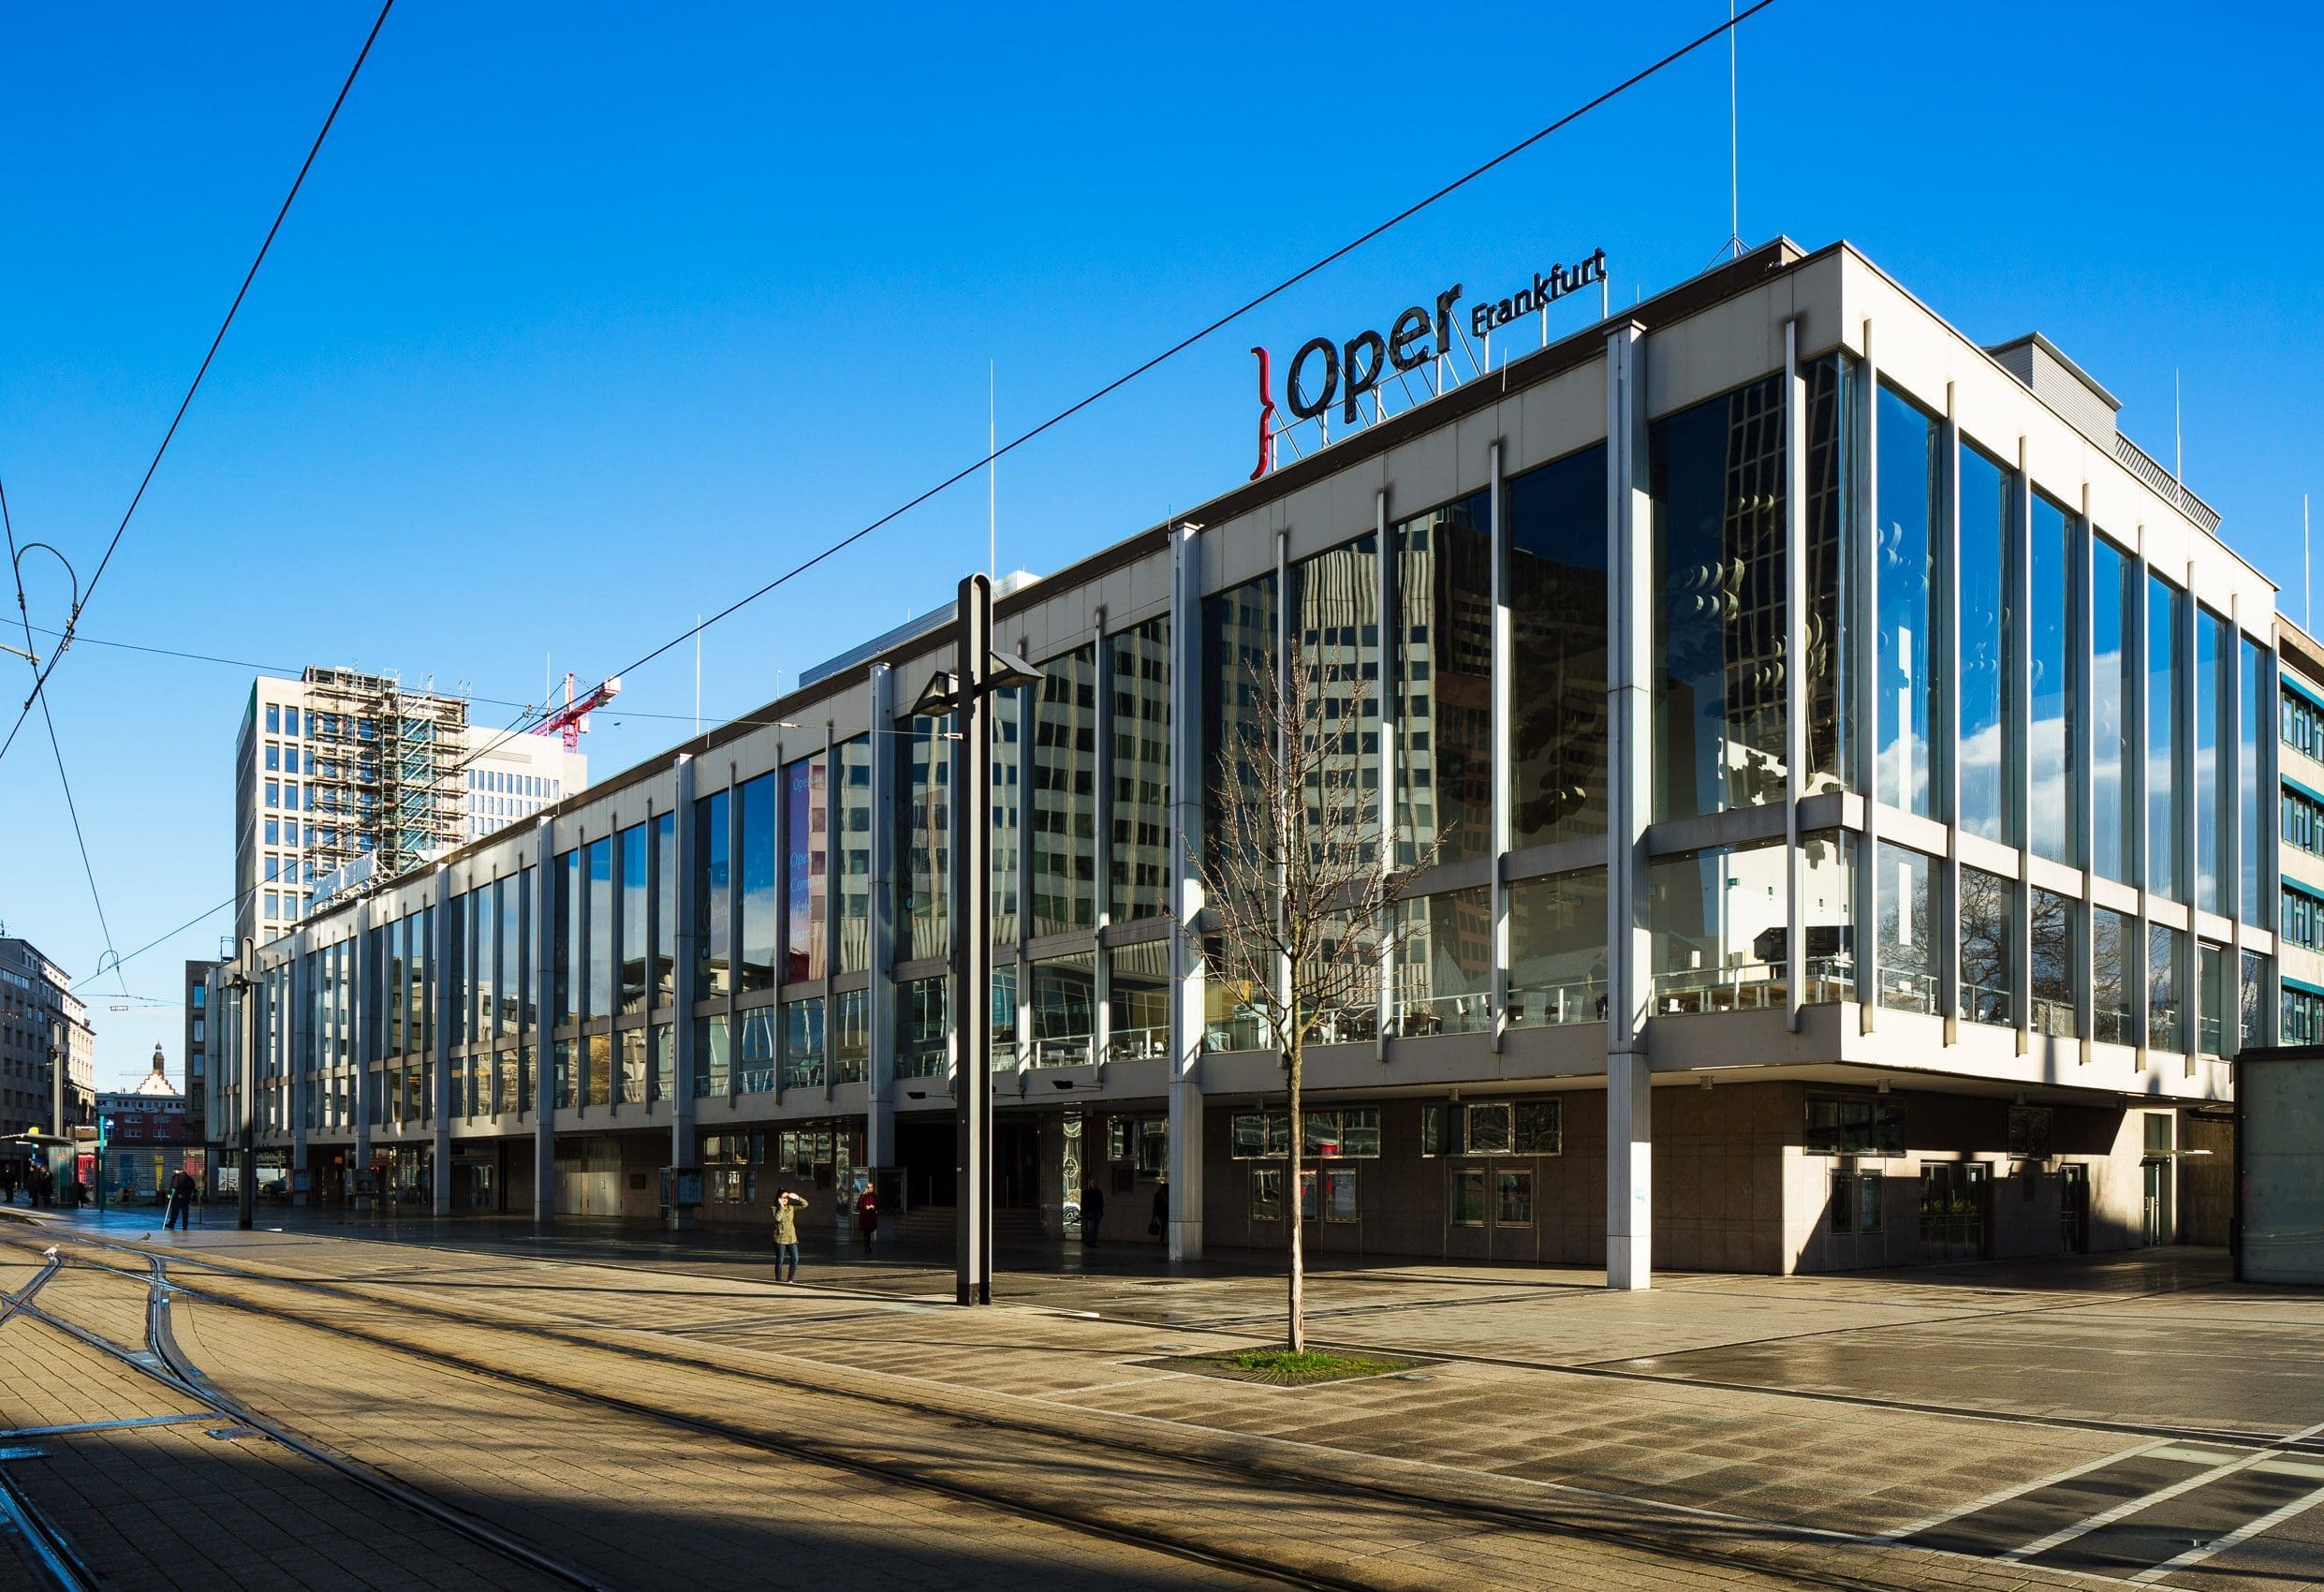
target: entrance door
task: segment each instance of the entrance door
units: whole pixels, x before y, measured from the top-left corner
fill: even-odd
[[[1990,1169],[1981,1162],[1934,1162],[1921,1167],[1920,1225],[1924,1260],[1933,1261],[1983,1259],[1987,1253]]]
[[[2142,1178],[2142,1242],[2153,1246],[2170,1243],[2170,1177],[2169,1162],[2159,1159],[2150,1159],[2141,1163]]]
[[[1535,1258],[1538,1252],[1534,1216],[1536,1170],[1531,1160],[1481,1159],[1453,1161],[1447,1166],[1449,1226],[1447,1250],[1449,1255],[1466,1258],[1510,1260]]]
[[[1041,1189],[1038,1122],[1028,1120],[996,1122],[993,1127],[993,1200],[996,1209],[1039,1209]]]
[[[2086,1167],[2079,1163],[2067,1163],[2061,1167],[2061,1245],[2063,1252],[2068,1254],[2087,1254],[2089,1246],[2089,1187]]]

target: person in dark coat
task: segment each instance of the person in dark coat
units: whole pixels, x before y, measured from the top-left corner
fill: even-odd
[[[1081,1191],[1081,1233],[1085,1249],[1098,1246],[1105,1204],[1105,1194],[1094,1177]]]
[[[191,1206],[197,1191],[195,1180],[184,1168],[181,1167],[170,1180],[167,1192],[167,1216],[165,1230],[185,1228],[189,1222]]]
[[[1169,1191],[1167,1176],[1158,1181],[1154,1191],[1149,1234],[1159,1242],[1167,1244],[1169,1218]]]

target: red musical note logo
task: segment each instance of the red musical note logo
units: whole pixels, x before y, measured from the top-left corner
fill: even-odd
[[[1271,395],[1270,357],[1267,348],[1256,346],[1250,350],[1258,361],[1258,380],[1261,409],[1258,420],[1258,464],[1248,479],[1256,481],[1271,471],[1274,463],[1275,434],[1272,423],[1277,408]]]

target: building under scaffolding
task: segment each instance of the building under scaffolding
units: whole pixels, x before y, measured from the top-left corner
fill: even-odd
[[[465,695],[406,688],[396,675],[310,665],[296,681],[263,675],[255,684],[238,743],[236,823],[237,937],[271,938],[323,900],[374,877],[391,877],[492,828],[522,817],[586,784],[586,759],[551,739],[526,735],[507,737],[470,727]]]

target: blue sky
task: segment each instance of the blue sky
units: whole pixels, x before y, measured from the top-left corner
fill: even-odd
[[[402,1],[84,622],[83,633],[277,665],[350,663],[516,701],[538,698],[545,666],[598,675],[982,454],[991,360],[1004,435],[1049,414],[1725,17],[1719,4],[1287,11],[1188,5],[1143,8],[662,7]],[[2195,14],[2179,6],[1958,3],[1943,11],[1780,0],[1742,33],[1742,232],[1853,242],[1974,338],[2044,331],[2125,401],[2124,429],[2167,461],[2179,372],[2188,482],[2222,509],[2230,541],[2296,594],[2302,492],[2324,493],[2324,187],[2311,103],[2319,23],[2291,6]],[[13,7],[1,13],[0,468],[18,531],[92,568],[365,31],[371,6]],[[1003,464],[1000,563],[1042,571],[1237,483],[1249,467],[1249,346],[1377,323],[1448,281],[1500,282],[1603,245],[1617,299],[1693,275],[1728,237],[1726,56],[1713,48],[1658,77]],[[52,700],[116,944],[131,950],[230,892],[230,749],[251,671],[89,646],[59,669]],[[706,636],[704,712],[743,713],[805,667],[938,602],[985,553],[982,483],[945,496]],[[0,768],[0,920],[82,972],[104,949],[44,743],[28,730]],[[691,649],[635,676],[586,745],[607,773],[679,739],[694,706]],[[101,1083],[134,1077],[158,1038],[178,1065],[175,1009],[113,1010],[94,992]],[[182,957],[212,951],[223,915],[128,966],[133,994],[173,999]],[[52,565],[27,564],[37,622],[58,623],[67,597]]]

